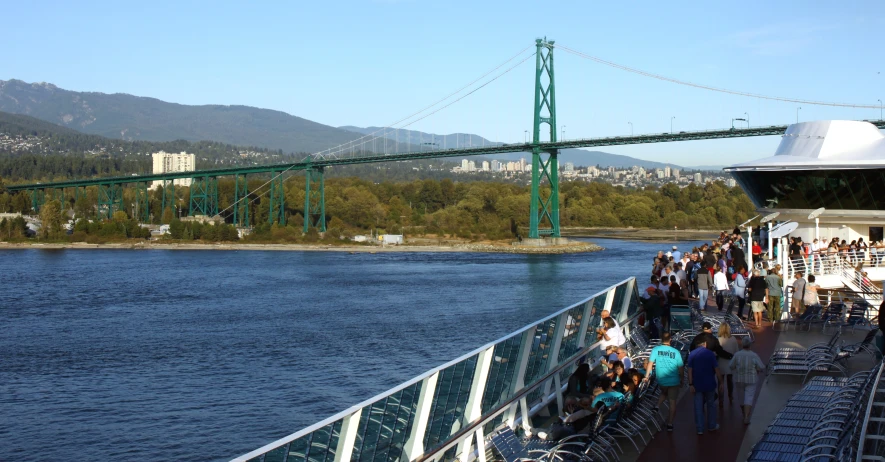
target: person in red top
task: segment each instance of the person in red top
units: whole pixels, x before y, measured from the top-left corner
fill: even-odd
[[[757,240],[753,245],[752,248],[752,259],[754,263],[754,264],[760,261],[761,261],[762,251],[762,249]]]

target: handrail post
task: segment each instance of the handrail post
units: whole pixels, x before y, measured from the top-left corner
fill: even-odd
[[[414,460],[419,457],[424,453],[424,448],[423,441],[428,423],[437,383],[439,376],[439,371],[425,378],[422,382],[421,388],[415,416],[415,420],[412,426],[410,435],[404,447],[404,451],[408,460]]]
[[[339,434],[339,438],[335,454],[335,461],[349,461],[351,460],[356,438],[358,431],[361,415],[363,410],[362,408],[348,416],[344,417]]]
[[[516,391],[521,389],[525,386],[524,377],[527,367],[530,354],[534,339],[536,328],[523,331],[523,340],[519,351],[517,360],[516,379],[513,384],[512,391]],[[517,406],[522,407],[523,421],[523,427],[527,429],[527,411],[526,398],[524,397],[518,401],[513,403],[507,413],[505,419],[509,427],[514,428]]]
[[[493,358],[495,346],[494,345],[479,353],[477,360],[477,364],[474,373],[469,396],[465,409],[464,418],[466,423],[471,423],[478,419],[482,416],[482,402]],[[485,458],[485,448],[482,439],[481,426],[478,433],[468,435],[458,443],[457,453],[463,462],[467,462],[472,440],[476,435],[478,457],[483,461]]]

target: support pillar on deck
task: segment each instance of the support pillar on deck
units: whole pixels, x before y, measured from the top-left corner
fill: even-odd
[[[304,214],[303,232],[307,233],[311,227],[320,232],[326,232],[324,200],[324,171],[323,167],[313,167],[305,170],[306,174],[306,184]]]
[[[235,174],[235,198],[233,208],[233,223],[235,226],[246,227],[250,225],[250,203],[248,186],[246,174]]]
[[[554,149],[546,153],[540,151],[541,135],[541,124],[549,125],[549,142],[557,142],[553,54],[554,42],[538,39],[537,44],[533,134],[532,165],[532,179],[530,213],[529,238],[537,239],[544,235],[560,238],[559,212],[558,150]],[[550,190],[546,197],[541,196],[541,183],[545,181],[549,184]]]
[[[285,207],[283,183],[283,179],[282,172],[271,172],[272,178],[270,182],[269,201],[269,214],[268,221],[270,224],[277,223],[284,226],[286,222],[285,215]]]

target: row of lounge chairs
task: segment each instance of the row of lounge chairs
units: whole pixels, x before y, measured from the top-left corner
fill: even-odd
[[[828,329],[834,328],[840,330],[851,327],[852,331],[859,327],[868,327],[872,325],[869,318],[870,304],[864,301],[856,301],[849,307],[842,303],[832,303],[826,306],[818,305],[809,306],[800,316],[791,319],[775,320],[773,327],[776,331],[779,325],[781,330],[788,330],[791,325],[799,332],[804,327],[806,331],[811,331],[813,327],[819,325],[823,333],[827,333]]]
[[[792,375],[803,376],[803,384],[812,373],[840,373],[846,377],[845,361],[863,352],[868,353],[875,362],[876,356],[876,350],[872,343],[878,332],[878,328],[870,330],[861,342],[846,345],[843,340],[840,344],[841,330],[837,330],[827,343],[814,344],[808,348],[781,348],[775,351],[769,359],[767,368],[766,381],[773,375]]]
[[[754,446],[748,458],[748,462],[769,461],[797,461],[854,460],[858,444],[861,426],[868,399],[876,385],[876,373],[881,365],[872,370],[855,374],[849,378],[815,377],[799,391],[794,394],[774,420],[770,424],[761,438]]]
[[[630,400],[617,409],[609,409],[601,405],[592,423],[585,432],[569,436],[557,441],[547,441],[532,437],[528,438],[521,438],[506,425],[491,437],[491,441],[500,459],[506,462],[539,461],[556,461],[569,460],[586,462],[617,461],[624,452],[618,440],[626,439],[639,451],[637,439],[641,439],[643,444],[647,444],[646,433],[652,438],[655,432],[660,431],[664,421],[660,414],[653,408],[661,390],[651,380],[642,384]]]

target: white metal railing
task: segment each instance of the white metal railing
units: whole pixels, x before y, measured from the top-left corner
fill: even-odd
[[[561,400],[562,377],[572,373],[579,358],[587,356],[592,365],[601,353],[593,335],[599,323],[599,313],[607,308],[620,323],[629,339],[629,323],[639,314],[639,300],[634,278],[629,278],[577,303],[445,364],[430,370],[396,387],[308,427],[234,459],[239,462],[332,459],[339,461],[384,459],[415,460],[435,460],[466,459],[472,453],[483,462],[485,458],[485,433],[504,423],[512,427],[520,424],[529,429],[530,417],[552,399]]]
[[[885,439],[885,434],[882,434],[880,422],[882,422],[885,406],[885,387],[882,382],[883,370],[885,370],[885,363],[880,363],[878,369],[867,404],[861,433],[858,440],[857,455],[856,461],[860,462],[864,460],[882,460],[883,445],[882,444]],[[868,438],[872,444],[868,447]],[[875,427],[871,426],[872,421]],[[875,415],[873,415],[875,409]]]

